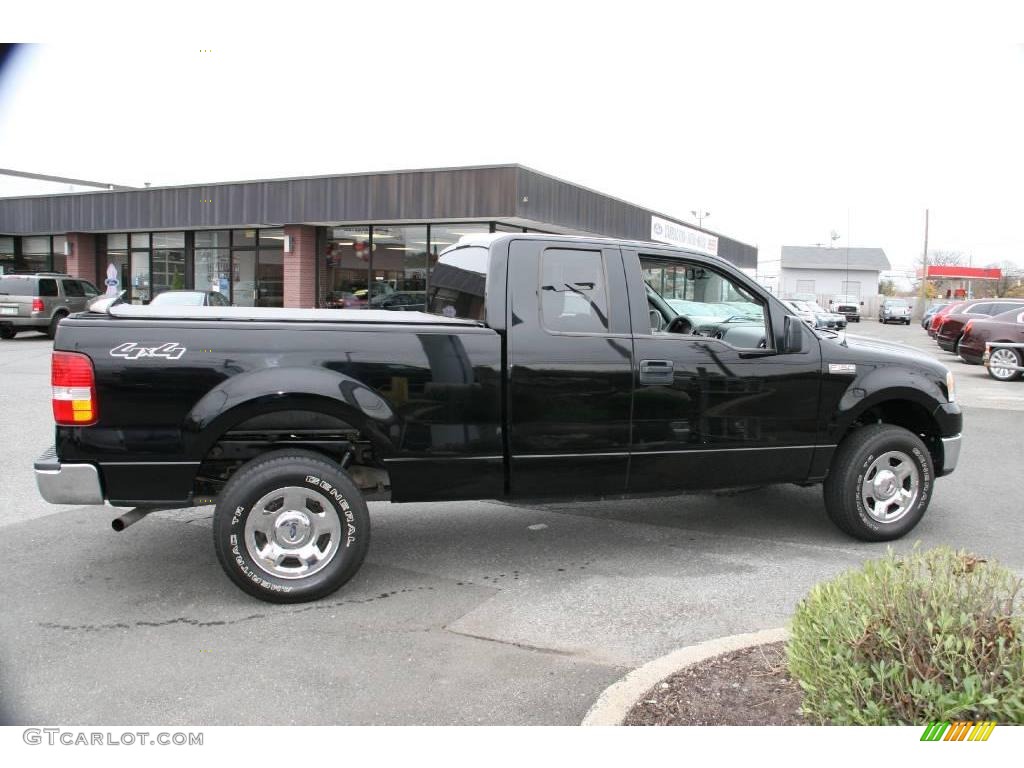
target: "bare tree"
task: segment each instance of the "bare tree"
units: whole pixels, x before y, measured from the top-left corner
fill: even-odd
[[[963,253],[959,251],[941,250],[936,250],[928,252],[928,261],[929,265],[938,266],[962,266],[968,261],[968,257]]]

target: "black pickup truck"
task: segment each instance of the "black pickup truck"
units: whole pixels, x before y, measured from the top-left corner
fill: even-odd
[[[367,552],[370,530],[366,500],[413,501],[614,497],[787,483],[824,485],[825,511],[842,530],[863,540],[892,540],[912,530],[930,503],[935,478],[953,472],[959,454],[962,419],[949,370],[909,349],[812,330],[766,290],[723,260],[651,243],[549,235],[506,234],[465,238],[442,254],[431,275],[425,311],[146,307],[105,299],[59,324],[52,361],[55,447],[34,464],[41,495],[52,503],[101,504],[135,508],[113,521],[117,531],[153,510],[215,503],[214,544],[225,571],[244,591],[273,602],[297,602],[329,595],[355,574]]]

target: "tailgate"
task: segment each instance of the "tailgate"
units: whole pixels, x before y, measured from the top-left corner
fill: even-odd
[[[24,296],[12,296],[0,294],[0,319],[7,317],[31,317],[32,297]]]

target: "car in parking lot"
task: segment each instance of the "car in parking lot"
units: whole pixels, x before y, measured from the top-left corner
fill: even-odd
[[[937,301],[928,306],[924,312],[921,321],[921,327],[927,331],[932,319],[937,312],[950,303],[946,301]]]
[[[851,295],[838,295],[832,297],[829,301],[829,309],[834,312],[842,314],[845,316],[848,322],[860,322],[860,308],[863,304],[858,297]]]
[[[782,302],[811,327],[820,330],[827,330],[838,331],[846,328],[847,320],[844,315],[827,311],[819,306],[816,302],[796,299],[789,299]]]
[[[959,354],[959,345],[964,329],[965,324],[972,319],[978,319],[1016,310],[1024,310],[1024,299],[982,299],[964,303],[943,317],[937,329],[936,337],[939,347],[945,351]]]
[[[879,322],[886,324],[890,322],[900,322],[909,325],[911,321],[911,305],[907,300],[890,298],[885,300],[880,306],[878,318]]]
[[[965,302],[960,301],[947,304],[939,308],[933,315],[927,330],[930,338],[935,338],[939,327],[946,316],[961,307]]]
[[[72,313],[84,311],[89,301],[100,293],[92,283],[61,273],[6,274],[0,277],[0,338],[11,339],[21,332],[30,330],[44,333],[52,339],[60,321]]]
[[[1014,369],[1024,365],[1024,355],[1020,348],[1008,347],[995,347],[989,351],[989,360],[985,360],[986,344],[994,342],[1024,343],[1024,310],[1011,310],[992,317],[969,319],[964,327],[963,334],[959,344],[959,354],[962,360],[971,364],[987,363],[989,375],[1000,381],[1011,381],[1021,378],[1021,372]]]
[[[163,306],[228,306],[231,304],[224,295],[216,291],[182,290],[169,290],[158,294],[150,301],[150,305]]]

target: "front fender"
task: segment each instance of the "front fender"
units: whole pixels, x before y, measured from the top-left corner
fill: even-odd
[[[204,456],[218,439],[233,426],[253,417],[284,409],[319,411],[339,418],[362,432],[385,457],[394,453],[401,437],[400,419],[391,404],[376,391],[347,375],[332,370],[303,367],[282,367],[264,369],[238,374],[229,378],[203,396],[185,417],[183,434],[192,455]]]
[[[933,375],[922,370],[888,365],[883,365],[866,370],[851,381],[843,393],[832,420],[833,437],[841,437],[857,419],[874,406],[891,401],[904,401],[918,404],[930,415],[948,402],[946,394]]]

